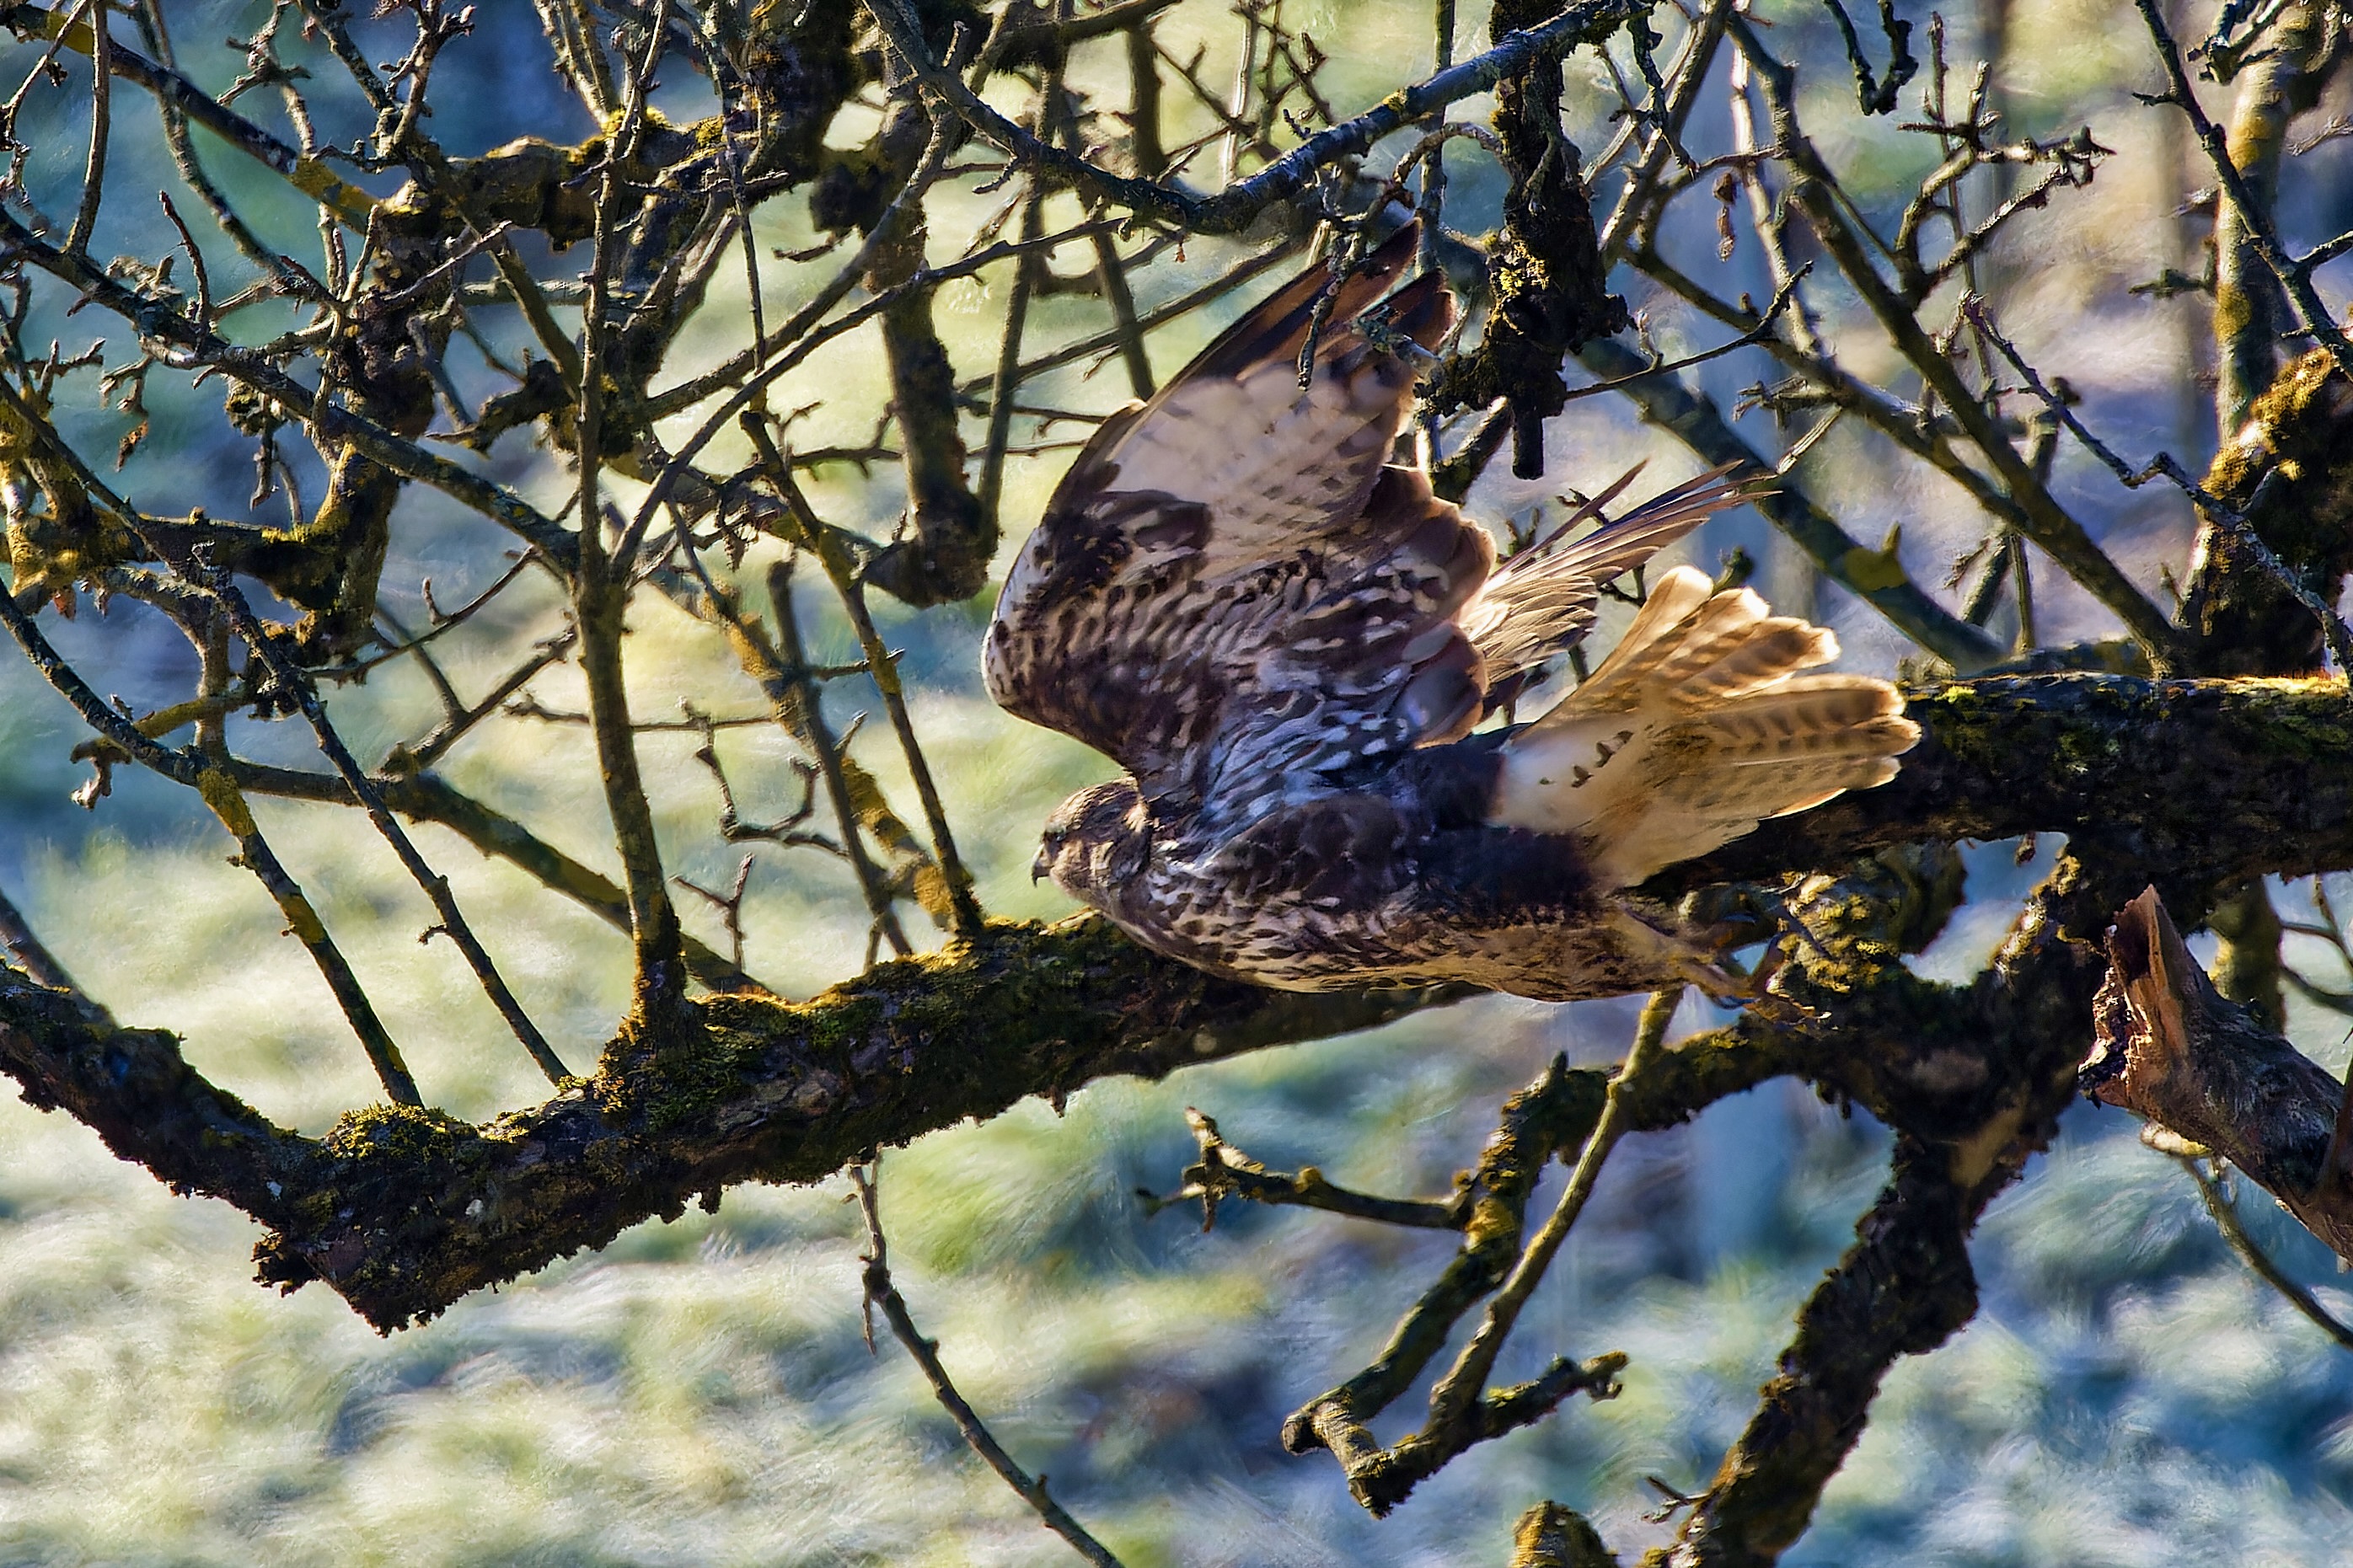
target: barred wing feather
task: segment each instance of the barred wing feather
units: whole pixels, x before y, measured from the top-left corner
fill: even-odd
[[[1477,719],[1483,685],[1477,654],[1453,619],[1493,565],[1487,535],[1430,493],[1425,475],[1387,461],[1413,399],[1414,369],[1400,344],[1434,345],[1452,322],[1452,301],[1435,273],[1411,282],[1366,316],[1411,264],[1415,236],[1409,226],[1335,289],[1307,388],[1296,370],[1329,276],[1312,270],[1238,321],[1152,400],[1105,423],[1069,472],[1006,581],[984,653],[989,690],[1009,710],[1094,744],[1128,768],[1148,797],[1200,800],[1261,788],[1265,776],[1459,736]]]

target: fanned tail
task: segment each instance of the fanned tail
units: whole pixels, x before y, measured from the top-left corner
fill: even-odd
[[[1768,818],[1807,809],[1844,791],[1884,784],[1919,735],[1893,685],[1867,676],[1799,674],[1837,658],[1834,634],[1795,618],[1771,616],[1760,597],[1746,589],[1715,593],[1702,574],[1682,567],[1662,577],[1621,642],[1592,677],[1507,744],[1492,822],[1581,839],[1599,887],[1630,887],[1669,865],[1706,853]]]

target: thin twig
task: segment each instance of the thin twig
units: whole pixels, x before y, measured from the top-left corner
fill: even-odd
[[[364,230],[377,199],[340,179],[320,163],[227,108],[186,78],[110,39],[111,75],[129,80],[216,134],[231,146],[278,172],[314,202],[356,230]],[[89,56],[100,47],[90,25],[34,5],[18,3],[8,7],[8,24],[13,29],[61,43],[63,47]]]
[[[459,707],[407,751],[409,766],[416,768],[430,767],[491,713],[501,710],[509,699],[546,668],[565,658],[577,638],[575,629],[568,628],[542,642],[529,658],[511,670],[476,705]],[[420,647],[417,650],[421,661],[427,657]]]
[[[1644,1005],[1630,1050],[1608,1089],[1605,1102],[1556,1207],[1489,1304],[1483,1321],[1453,1365],[1432,1389],[1427,1426],[1433,1431],[1459,1424],[1481,1394],[1504,1341],[1589,1199],[1604,1163],[1626,1129],[1626,1091],[1663,1047],[1666,1030],[1683,995],[1681,985],[1655,993]]]
[[[797,730],[815,756],[835,810],[844,852],[858,879],[876,931],[902,956],[913,951],[892,909],[891,888],[864,848],[858,805],[846,774],[841,746],[824,720],[819,690],[809,666],[791,595],[792,564],[788,559],[771,563],[766,575],[766,584],[776,626],[778,646],[769,657],[781,665],[798,707]],[[714,601],[721,613],[733,621],[740,637],[747,638],[753,628],[749,620],[723,601]]]
[[[78,16],[88,17],[91,35],[92,90],[90,139],[85,174],[77,210],[64,242],[67,251],[83,253],[92,235],[101,203],[111,129],[112,68],[109,0],[87,0]]]
[[[2323,637],[2341,672],[2353,679],[2353,637],[2331,605],[2300,579],[2255,531],[2248,517],[2221,500],[2188,473],[2169,453],[2161,452],[2137,470],[2098,439],[2077,417],[2067,400],[2047,386],[2013,344],[1995,328],[1983,300],[1972,296],[1965,300],[1962,307],[1978,331],[1989,339],[2054,416],[2128,489],[2137,489],[2156,478],[2164,477],[2184,491],[2207,516],[2230,530],[2247,549],[2259,567],[2283,585],[2318,622]]]
[[[944,121],[935,130],[916,169],[849,262],[774,335],[777,356],[754,370],[670,457],[622,534],[615,557],[623,562],[632,561],[654,519],[701,450],[763,396],[767,387],[825,342],[880,315],[909,293],[934,289],[949,276],[963,276],[1018,249],[1001,246],[948,268],[921,268],[910,278],[822,327],[824,318],[870,268],[885,246],[898,242],[900,225],[920,210],[922,194],[938,176],[955,141]]]
[[[1020,209],[1019,239],[1025,249],[1015,264],[1014,277],[1005,309],[978,481],[975,487],[984,527],[996,528],[1014,404],[1019,384],[1021,345],[1032,297],[1046,265],[1034,247],[1043,234],[1043,209],[1049,185],[1035,171],[1027,181]],[[1050,142],[1058,132],[1057,101],[1063,94],[1062,56],[1057,55],[1047,64],[1039,91],[1033,134]],[[1099,232],[1097,245],[1111,237]]]
[[[1905,636],[1965,675],[1983,668],[2005,657],[2007,649],[1981,629],[1953,615],[1901,571],[1899,563],[1855,540],[1786,471],[1778,477],[1774,490],[1755,500],[1752,504],[1806,553],[1824,574],[1868,602]],[[1578,351],[1580,363],[1611,380],[1648,420],[1676,435],[1694,453],[1711,466],[1735,462],[1753,470],[1770,470],[1778,466],[1746,443],[1714,405],[1677,378],[1634,375],[1635,351],[1612,339],[1596,339]]]
[[[561,1087],[571,1073],[519,1003],[468,923],[445,878],[431,869],[334,729],[312,685],[277,646],[227,574],[207,565],[199,552],[191,552],[174,562],[175,571],[210,592],[250,651],[265,664],[278,688],[295,700],[312,729],[319,747],[402,864],[433,904],[442,931],[457,945],[482,988],[515,1036],[552,1083]]]
[[[2247,237],[2290,298],[2304,328],[2327,349],[2342,374],[2353,379],[2353,345],[2312,283],[2311,273],[2319,263],[2309,257],[2300,261],[2286,253],[2264,205],[2231,156],[2227,136],[2200,106],[2157,0],[2136,0],[2168,75],[2169,89],[2160,96],[2138,95],[2146,101],[2172,102],[2185,113],[2215,170],[2219,188],[2245,229]]]
[[[71,286],[90,300],[135,326],[142,336],[172,344],[186,355],[174,368],[216,368],[296,414],[322,444],[345,443],[396,474],[430,485],[514,531],[558,565],[569,564],[577,544],[575,536],[511,489],[451,463],[296,381],[258,354],[194,323],[164,300],[128,288],[82,258],[73,257],[47,243],[4,207],[0,207],[0,254],[20,257]]]
[[[332,291],[306,268],[265,243],[233,208],[222,190],[206,173],[189,134],[189,116],[174,98],[158,95],[158,109],[169,153],[179,174],[211,212],[216,225],[239,252],[270,275],[271,290],[333,309],[339,305]],[[159,0],[142,0],[136,16],[142,33],[164,67],[170,69],[174,63]],[[337,216],[322,204],[320,221],[332,244],[340,240]]]
[[[743,905],[754,857],[747,853],[742,857],[729,890],[723,894],[704,887],[681,875],[672,877],[677,884],[697,894],[719,910],[731,944],[731,960],[740,968],[743,960],[744,935],[743,922]]]
[[[1004,116],[932,57],[918,26],[899,0],[866,0],[868,12],[921,80],[985,139],[1021,162],[1131,212],[1205,234],[1239,234],[1267,206],[1305,190],[1319,172],[1463,98],[1477,95],[1536,58],[1564,50],[1650,11],[1653,0],[1582,0],[1546,23],[1508,35],[1488,51],[1388,96],[1366,113],[1314,134],[1289,153],[1212,195],[1198,198],[1164,184],[1111,174],[1059,147],[1042,142]]]
[[[1766,96],[1779,144],[1796,176],[1788,194],[1894,345],[1950,411],[1985,457],[2019,510],[2021,529],[2121,620],[2159,670],[2166,668],[2182,644],[2182,635],[2037,479],[1982,400],[1972,394],[1954,366],[1894,289],[1883,279],[1857,236],[1867,231],[1841,209],[1841,187],[1798,122],[1795,71],[1767,52],[1746,18],[1735,16],[1730,28]]]
[[[578,904],[626,938],[631,930],[628,901],[623,890],[607,879],[553,847],[521,823],[456,790],[438,774],[421,773],[413,776],[382,778],[375,782],[387,805],[413,822],[429,822],[448,828],[486,856],[505,860],[546,889]],[[336,775],[234,760],[224,763],[239,788],[251,795],[346,805],[353,803],[346,784]],[[766,990],[756,980],[691,935],[684,939],[690,973],[716,991]]]
[[[287,930],[305,946],[344,1014],[388,1097],[398,1105],[421,1106],[424,1101],[399,1050],[346,959],[333,941],[313,906],[262,835],[231,773],[223,767],[209,767],[195,783],[200,796],[238,844],[237,862],[256,875],[287,920]]]
[[[1777,318],[1790,305],[1798,287],[1811,270],[1811,262],[1799,268],[1780,286],[1755,326],[1733,340],[1670,362],[1656,355],[1641,368],[1566,392],[1562,397],[1563,404],[1612,391],[1620,391],[1648,376],[1675,374],[1736,352],[1744,347],[1764,343],[1774,336]]]
[[[2327,1310],[2308,1289],[2287,1275],[2249,1235],[2238,1218],[2234,1204],[2225,1195],[2221,1184],[2195,1157],[2176,1156],[2198,1186],[2203,1205],[2227,1243],[2249,1268],[2306,1317],[2343,1347],[2353,1351],[2353,1330]]]
[[[744,425],[767,466],[770,478],[797,530],[802,543],[817,556],[832,584],[857,636],[868,672],[876,686],[902,751],[923,810],[939,870],[945,880],[956,933],[969,940],[980,936],[984,920],[972,890],[972,878],[960,860],[935,781],[913,728],[895,661],[876,629],[854,566],[835,533],[817,517],[762,422],[748,413]]]
[[[892,1279],[887,1264],[887,1242],[880,1221],[877,1183],[863,1166],[852,1165],[849,1172],[866,1225],[869,1248],[862,1258],[864,1299],[869,1308],[880,1307],[894,1335],[915,1360],[942,1406],[947,1411],[968,1447],[1039,1515],[1040,1521],[1097,1568],[1120,1568],[1119,1560],[1079,1524],[1049,1493],[1045,1475],[1030,1476],[1006,1452],[954,1385],[937,1354],[937,1342],[923,1337]]]
[[[1208,282],[1138,318],[1136,324],[1139,333],[1147,334],[1188,317],[1205,306],[1264,272],[1294,258],[1305,241],[1293,236],[1248,258]],[[1020,365],[1018,380],[1029,381],[1052,369],[1119,350],[1124,337],[1117,328],[1060,346]],[[973,377],[959,384],[959,395],[970,399],[988,387],[991,377]]]
[[[1306,1207],[1411,1228],[1461,1230],[1472,1209],[1463,1194],[1447,1202],[1387,1198],[1346,1189],[1329,1182],[1315,1166],[1304,1166],[1295,1174],[1274,1172],[1224,1141],[1215,1120],[1188,1106],[1184,1114],[1201,1151],[1199,1160],[1182,1173],[1183,1185],[1165,1197],[1139,1188],[1137,1194],[1151,1215],[1176,1204],[1197,1200],[1203,1205],[1203,1231],[1213,1229],[1219,1201],[1229,1197],[1266,1205]]]

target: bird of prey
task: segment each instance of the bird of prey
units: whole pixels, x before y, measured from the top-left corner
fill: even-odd
[[[1498,566],[1489,534],[1434,494],[1426,471],[1392,458],[1414,398],[1415,366],[1451,327],[1454,301],[1434,271],[1392,290],[1415,255],[1409,226],[1339,282],[1313,268],[1235,323],[1155,396],[1106,420],[1063,479],[1006,580],[983,650],[987,685],[1003,708],[1107,752],[1126,773],[1071,797],[1048,820],[1035,869],[1150,948],[1218,974],[1289,990],[1451,981],[1557,1001],[1725,977],[1666,910],[1630,892],[1664,866],[1703,854],[1770,819],[1889,779],[1918,734],[1889,683],[1862,676],[1800,673],[1837,657],[1834,636],[1684,567],[1660,575],[1611,656],[1541,717],[1482,728],[1593,625],[1602,586],[1756,489],[1715,473],[1674,489],[1576,542],[1544,541]]]

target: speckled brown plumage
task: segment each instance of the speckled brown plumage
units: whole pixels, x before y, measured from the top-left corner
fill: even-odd
[[[1715,847],[1758,821],[1888,777],[1915,734],[1883,681],[1796,673],[1836,656],[1834,638],[1686,570],[1665,574],[1610,660],[1533,724],[1477,730],[1592,625],[1601,586],[1750,492],[1717,473],[1676,489],[1576,542],[1542,542],[1496,570],[1491,539],[1390,454],[1413,402],[1413,361],[1451,326],[1453,303],[1435,273],[1396,287],[1414,255],[1410,228],[1391,238],[1336,287],[1305,390],[1295,374],[1328,273],[1309,271],[1234,324],[1153,399],[1107,420],[1070,470],[1007,578],[983,651],[988,689],[1009,711],[1083,740],[1121,763],[1126,775],[1074,795],[1048,821],[1039,868],[1152,948],[1219,973],[1292,989],[1449,978],[1554,1000],[1615,993],[1707,973],[1683,932],[1624,891],[1661,866]]]

